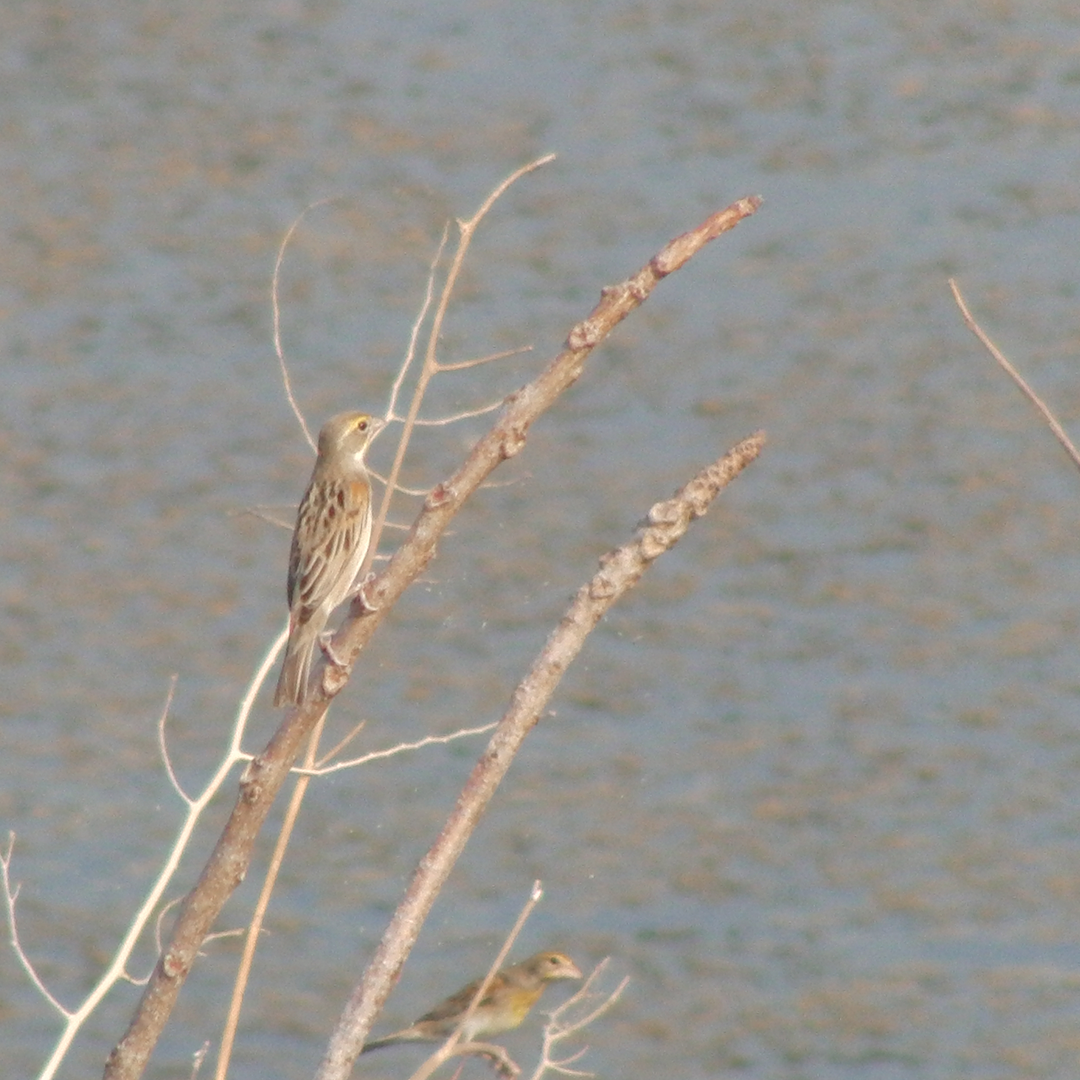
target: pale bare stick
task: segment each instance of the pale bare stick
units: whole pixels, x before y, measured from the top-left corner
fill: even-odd
[[[293,520],[287,520],[279,516],[280,507],[268,509],[262,506],[255,506],[231,512],[229,516],[250,516],[278,528],[292,530],[295,525],[295,507],[289,507],[293,515]]]
[[[400,743],[388,748],[370,752],[360,757],[327,765],[326,762],[355,736],[365,725],[366,721],[358,725],[333,750],[329,751],[312,767],[294,766],[291,770],[292,774],[313,777],[319,777],[350,769],[376,761],[395,757],[402,753],[427,747],[433,745],[444,745],[465,738],[491,731],[496,726],[494,722],[473,728],[460,729],[448,734],[436,736],[427,736],[415,741]],[[248,753],[240,755],[241,760],[250,761],[256,760],[256,756]]]
[[[190,1080],[196,1080],[204,1060],[210,1048],[210,1041],[205,1041],[202,1046],[193,1056],[193,1061],[192,1070],[190,1074]]]
[[[330,749],[324,752],[313,764],[314,769],[322,768],[355,740],[367,725],[366,719],[360,721]]]
[[[542,883],[538,878],[533,884],[529,897],[523,906],[515,922],[475,992],[451,1039],[455,1042],[459,1040],[463,1031],[474,1014],[477,1007],[487,992],[499,971],[503,967],[510,952],[530,916],[543,897]]]
[[[8,843],[6,851],[0,853],[0,877],[2,881],[9,932],[10,943],[20,965],[32,983],[41,995],[59,1015],[70,1021],[74,1013],[65,1007],[50,991],[41,978],[21,943],[18,931],[16,913],[16,904],[21,888],[21,884],[12,885],[10,874],[14,853],[16,835],[12,830],[8,835]]]
[[[388,420],[404,420],[396,414],[398,398],[408,372],[415,358],[420,331],[433,301],[435,282],[439,265],[449,236],[449,224],[445,226],[435,254],[430,264],[424,298],[419,312],[411,328],[409,342],[405,356],[392,386],[391,393],[386,415]]]
[[[418,498],[426,497],[429,492],[430,488],[409,488],[396,483],[394,490],[394,494],[401,494],[409,497]],[[369,475],[381,484],[386,485],[386,477],[372,468],[368,467]],[[383,522],[383,530],[392,529],[407,530],[410,526],[399,524],[394,524],[388,520]],[[385,557],[376,555],[375,560]]]
[[[297,419],[305,438],[312,449],[316,449],[316,444],[293,392],[291,380],[281,341],[281,323],[279,298],[280,274],[287,248],[300,224],[312,210],[334,201],[331,196],[312,203],[301,212],[288,228],[279,246],[272,277],[271,297],[273,324],[273,342],[281,373],[283,384],[287,399]]]
[[[580,651],[589,633],[616,601],[636,584],[650,564],[681,539],[693,521],[702,516],[722,489],[759,455],[765,438],[759,432],[698,473],[674,497],[650,508],[646,524],[633,540],[601,558],[599,571],[579,592],[514,694],[488,745],[472,773],[439,837],[422,859],[363,978],[346,1005],[318,1071],[316,1080],[347,1080],[372,1023],[398,975],[426,917],[481,816],[529,732],[539,722],[561,678]]]
[[[160,954],[164,937],[162,932],[165,920],[170,912],[182,901],[182,897],[176,897],[161,908],[154,922],[154,940],[155,954]],[[129,973],[128,976],[135,985],[145,985],[149,978],[149,971],[146,976],[136,978]]]
[[[428,736],[413,742],[401,743],[387,749],[371,752],[360,757],[328,765],[318,765],[312,768],[295,767],[292,771],[301,775],[322,776],[396,756],[403,752],[420,749],[432,745],[446,744],[461,739],[488,732],[496,726],[493,722],[476,728],[461,729],[449,734],[438,736]]]
[[[459,412],[445,417],[429,418],[416,418],[413,424],[417,427],[444,427],[461,420],[489,414],[502,407],[503,401],[496,401],[473,409]]]
[[[521,346],[517,348],[469,360],[450,363],[438,362],[438,370],[443,373],[455,372],[510,358],[517,355],[522,355],[533,351],[533,346]]]
[[[964,300],[954,279],[949,278],[948,283],[965,323],[1040,414],[1066,452],[1073,464],[1080,470],[1080,454],[1052,412],[990,339],[972,316]]]
[[[175,673],[171,678],[168,692],[165,704],[160,715],[157,727],[158,735],[159,749],[167,776],[180,799],[187,805],[191,804],[192,800],[183,789],[172,767],[165,732],[166,723],[177,683],[178,677]]]

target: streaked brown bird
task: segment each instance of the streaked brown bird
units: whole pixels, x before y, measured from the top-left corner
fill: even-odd
[[[329,419],[319,433],[317,458],[309,485],[300,504],[292,540],[287,586],[290,615],[289,639],[274,699],[275,706],[302,704],[309,696],[308,682],[314,652],[332,611],[349,596],[369,550],[372,524],[372,488],[364,457],[375,436],[385,427],[385,421],[360,412],[344,412]]]
[[[527,960],[503,969],[496,974],[483,997],[478,1003],[462,1033],[463,1042],[486,1039],[519,1026],[539,999],[548,983],[564,979],[580,979],[583,973],[567,955],[557,952],[541,952]],[[408,1027],[390,1035],[369,1042],[363,1047],[364,1052],[402,1043],[443,1041],[456,1029],[469,1006],[482,980],[474,980]]]

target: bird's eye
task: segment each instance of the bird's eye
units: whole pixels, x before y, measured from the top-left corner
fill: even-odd
[[[356,427],[358,431],[363,432],[367,430],[368,426],[368,419],[362,419],[357,423]]]

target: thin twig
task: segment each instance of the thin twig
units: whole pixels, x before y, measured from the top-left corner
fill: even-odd
[[[533,350],[533,346],[521,346],[513,349],[469,360],[451,363],[438,363],[438,371],[445,373],[454,372],[467,369],[524,354],[529,353]]]
[[[438,372],[437,351],[447,310],[476,229],[498,199],[518,180],[553,160],[556,155],[548,154],[516,170],[494,189],[471,218],[458,221],[460,235],[456,252],[451,262],[429,330],[425,356],[404,423],[403,431],[392,464],[386,489],[373,525],[371,547],[376,549],[389,508],[390,499],[403,465],[405,453],[412,435],[429,382]],[[432,291],[436,263],[433,263],[429,283],[429,295]],[[399,385],[395,384],[391,407],[395,407]],[[419,320],[414,328],[413,341],[418,334]],[[425,314],[429,306],[425,300]]]
[[[442,235],[435,254],[430,264],[424,298],[419,312],[411,328],[409,342],[405,356],[392,386],[386,417],[401,420],[405,418],[396,416],[397,400],[403,386],[407,374],[415,357],[419,334],[434,298],[434,290],[437,273],[449,235],[449,222],[444,227]]]
[[[35,987],[56,1012],[70,1021],[73,1013],[62,1005],[58,999],[51,993],[39,975],[21,943],[18,932],[16,914],[16,904],[21,888],[21,884],[12,885],[10,876],[11,866],[13,858],[16,835],[12,830],[8,838],[8,845],[6,851],[0,853],[0,876],[2,880],[10,939],[12,947],[20,964]]]
[[[371,752],[358,758],[337,762],[332,765],[322,765],[311,768],[294,767],[293,772],[301,775],[316,776],[323,776],[349,769],[375,761],[393,757],[403,752],[420,749],[430,745],[444,744],[490,731],[496,726],[494,722],[479,727],[463,729],[444,735],[436,736],[428,736],[413,742],[401,743],[387,749]]]
[[[178,679],[178,675],[174,674],[171,678],[166,700],[157,725],[159,748],[166,773],[174,789],[179,797],[186,805],[191,806],[192,800],[183,789],[172,766],[169,754],[165,732],[167,718],[170,710]]]
[[[980,327],[971,314],[954,279],[949,278],[948,283],[966,324],[1040,414],[1064,449],[1074,465],[1080,470],[1080,454],[1052,412]]]
[[[301,212],[288,228],[278,248],[272,279],[271,296],[273,323],[273,342],[280,369],[287,400],[299,423],[305,438],[312,449],[316,449],[316,444],[293,392],[291,380],[281,341],[281,321],[279,295],[281,270],[285,254],[293,236],[301,223],[311,211],[333,201],[332,196],[312,203]]]
[[[503,401],[496,401],[472,409],[463,411],[443,417],[431,418],[425,418],[417,417],[414,421],[415,427],[438,427],[447,426],[462,420],[489,414],[497,410],[503,405]]]
[[[324,752],[313,764],[314,769],[322,768],[342,751],[347,746],[356,739],[367,723],[366,719],[360,721],[335,745],[330,749]]]

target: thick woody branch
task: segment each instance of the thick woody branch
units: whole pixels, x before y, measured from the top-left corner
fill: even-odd
[[[242,776],[238,800],[199,881],[185,901],[169,941],[156,966],[127,1031],[109,1057],[104,1080],[134,1080],[142,1074],[200,947],[229,896],[246,875],[256,837],[303,743],[331,700],[346,682],[358,654],[391,607],[434,557],[439,538],[466,501],[501,462],[515,455],[523,448],[530,426],[580,375],[590,351],[624,318],[647,298],[660,280],[683,265],[706,244],[754,212],[762,200],[750,196],[711,216],[701,225],[670,242],[631,279],[605,290],[593,312],[570,332],[565,348],[539,377],[508,398],[499,419],[454,475],[431,491],[407,538],[366,594],[374,611],[358,602],[333,642],[334,655],[345,660],[345,668],[321,667],[322,690],[287,716],[263,752],[252,760]]]
[[[671,499],[654,505],[634,540],[602,557],[598,573],[580,590],[514,694],[487,747],[468,780],[446,825],[419,867],[363,979],[346,1006],[317,1075],[317,1080],[347,1080],[370,1026],[392,988],[434,900],[529,731],[537,724],[562,676],[578,654],[588,635],[615,602],[638,582],[650,563],[680,540],[694,520],[702,516],[722,489],[759,455],[765,436],[758,432],[699,473]]]
[[[374,632],[385,613],[434,558],[439,539],[452,518],[498,465],[522,451],[531,425],[580,377],[589,354],[629,313],[642,304],[662,279],[683,265],[706,244],[731,229],[760,206],[761,199],[751,195],[708,218],[703,224],[671,241],[629,280],[602,290],[601,299],[589,316],[572,328],[563,350],[540,376],[507,398],[495,427],[477,443],[457,472],[432,490],[407,539],[365,594],[376,611],[364,611],[361,603],[354,604],[354,614],[333,639],[333,653],[351,665]],[[341,689],[334,685],[331,694]]]

